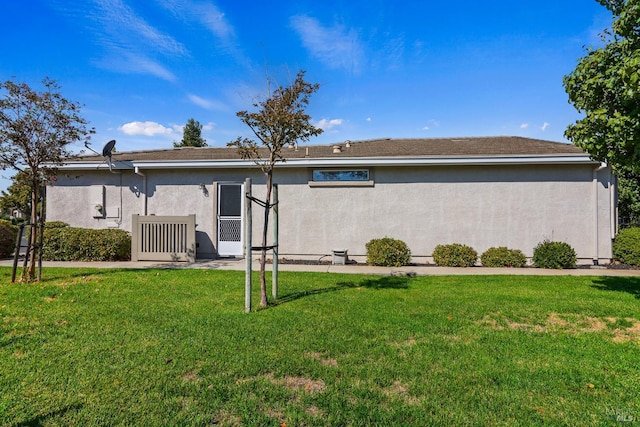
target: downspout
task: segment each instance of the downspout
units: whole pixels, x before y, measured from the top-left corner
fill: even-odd
[[[598,172],[606,168],[607,164],[603,162],[598,167],[593,170],[592,180],[593,202],[593,240],[594,244],[593,249],[593,265],[599,265],[599,231],[598,198]]]
[[[618,231],[618,223],[617,194],[618,188],[617,181],[617,177],[614,173],[611,176],[611,182],[609,195],[610,197],[610,225],[611,237],[612,241],[616,236]]]
[[[142,192],[144,196],[144,202],[143,215],[147,217],[147,204],[148,206],[147,199],[147,179],[146,175],[142,172],[140,170],[138,166],[135,166],[134,170],[135,174],[140,176],[143,177],[143,181]]]

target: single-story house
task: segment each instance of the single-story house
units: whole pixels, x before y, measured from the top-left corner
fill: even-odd
[[[518,137],[471,137],[463,138],[349,140],[335,145],[290,146],[283,150],[284,162],[277,165],[273,175],[279,194],[279,257],[317,259],[337,249],[347,249],[349,258],[363,260],[366,253],[365,244],[373,238],[390,237],[406,241],[417,263],[429,259],[438,244],[461,243],[473,247],[479,254],[491,247],[502,246],[521,250],[531,258],[534,247],[544,240],[567,242],[576,250],[580,263],[608,263],[612,257],[612,242],[617,226],[617,201],[614,175],[609,167],[591,159],[587,153],[570,144]],[[253,197],[265,198],[265,176],[253,161],[240,159],[236,149],[224,147],[183,148],[113,153],[111,162],[100,156],[70,157],[60,169],[56,180],[47,189],[47,221],[63,221],[77,227],[98,228],[120,228],[130,231],[135,217],[195,215],[197,258],[243,256],[244,180],[251,177]],[[252,217],[255,245],[260,243],[263,210],[255,205]]]

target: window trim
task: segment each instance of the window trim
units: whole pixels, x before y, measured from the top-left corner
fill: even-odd
[[[315,168],[310,170],[310,179],[308,183],[310,187],[374,187],[374,181],[372,178],[372,172],[370,168],[349,168],[327,169]],[[356,171],[366,171],[368,180],[343,180],[339,179],[333,180],[316,180],[314,176],[316,172],[353,172]]]
[[[370,173],[368,168],[359,168],[357,169],[313,169],[311,172],[311,180],[315,182],[361,182],[370,180]],[[366,172],[366,179],[316,179],[316,173],[342,173],[357,173]]]

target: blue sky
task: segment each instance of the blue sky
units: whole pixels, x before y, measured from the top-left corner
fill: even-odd
[[[281,85],[288,85],[299,70],[307,70],[307,81],[321,84],[307,111],[325,132],[310,143],[319,144],[384,137],[437,137],[513,135],[561,141],[566,126],[579,118],[562,88],[562,77],[575,67],[577,59],[584,55],[584,46],[597,44],[599,31],[610,25],[611,14],[594,0],[479,1],[310,1],[306,0],[258,2],[191,0],[14,0],[4,2],[0,25],[3,48],[0,61],[0,78],[26,82],[35,88],[46,75],[58,81],[64,96],[83,105],[82,114],[97,131],[91,143],[98,152],[106,141],[116,138],[118,151],[166,148],[182,138],[182,127],[190,117],[203,124],[203,136],[211,146],[222,146],[239,136],[251,136],[235,114],[266,94],[266,73]],[[1,179],[0,189],[5,189],[9,181]]]

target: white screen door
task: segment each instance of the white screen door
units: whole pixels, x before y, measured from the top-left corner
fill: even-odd
[[[218,254],[221,256],[236,256],[243,255],[243,227],[243,217],[244,203],[243,184],[224,183],[218,185],[218,208],[217,212],[218,232]]]

